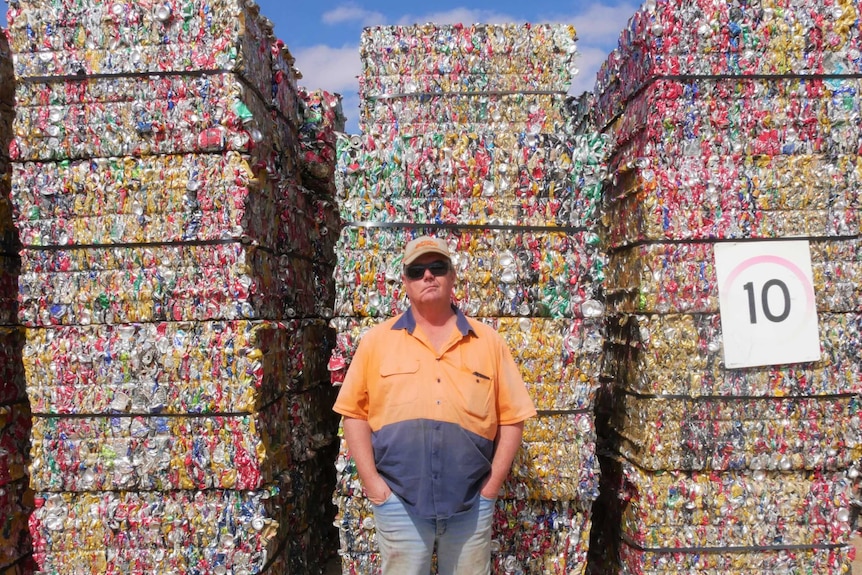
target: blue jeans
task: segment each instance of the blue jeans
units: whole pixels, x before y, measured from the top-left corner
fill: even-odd
[[[438,520],[421,518],[411,515],[397,496],[393,493],[383,504],[373,506],[378,546],[381,554],[383,575],[430,575],[435,542],[437,546],[437,566],[439,575],[488,575],[490,571],[490,548],[495,501],[480,496],[479,500],[470,511],[448,519]]]

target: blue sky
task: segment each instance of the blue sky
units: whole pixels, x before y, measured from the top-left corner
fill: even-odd
[[[273,22],[276,35],[284,41],[297,61],[296,66],[303,76],[301,84],[311,89],[324,89],[342,94],[344,111],[348,119],[347,132],[356,132],[359,103],[357,76],[360,72],[359,43],[362,29],[367,26],[426,23],[450,24],[455,23],[568,23],[574,25],[578,35],[578,66],[580,73],[574,78],[571,93],[576,94],[592,89],[598,68],[616,45],[620,32],[640,5],[640,1],[540,0],[489,0],[414,2],[403,0],[348,1],[340,0],[258,0],[261,12]],[[1,21],[5,28],[6,1],[0,1]]]

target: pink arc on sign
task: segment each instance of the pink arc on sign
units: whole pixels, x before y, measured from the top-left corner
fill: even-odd
[[[797,278],[805,288],[807,301],[806,314],[811,314],[814,310],[815,306],[813,285],[801,270],[792,262],[782,257],[773,255],[761,255],[746,260],[735,268],[728,277],[725,285],[730,286],[742,272],[754,265],[768,263],[776,264],[784,267],[790,270]]]

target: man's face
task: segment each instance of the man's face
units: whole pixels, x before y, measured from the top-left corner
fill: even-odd
[[[437,276],[432,273],[436,266],[432,265],[430,269],[423,269],[421,277],[412,280],[406,273],[402,271],[402,279],[409,301],[415,305],[441,303],[449,305],[453,291],[455,275],[450,262],[444,257],[438,254],[430,253],[421,256],[412,262],[410,266],[427,266],[441,261],[447,266],[445,275]]]

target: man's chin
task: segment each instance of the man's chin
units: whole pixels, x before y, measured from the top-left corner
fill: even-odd
[[[442,298],[442,293],[439,288],[428,288],[421,291],[418,298],[420,302],[425,303],[431,303]]]

